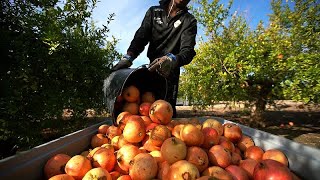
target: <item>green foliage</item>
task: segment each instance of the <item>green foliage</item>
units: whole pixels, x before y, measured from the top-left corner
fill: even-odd
[[[320,73],[319,64],[319,4],[316,4],[314,0],[302,1],[296,0],[292,9],[287,5],[275,0],[271,2],[274,13],[270,15],[269,25],[265,28],[262,21],[255,29],[250,28],[247,22],[242,14],[236,14],[229,15],[229,11],[232,1],[230,1],[227,8],[223,9],[218,0],[216,1],[200,0],[196,1],[201,8],[193,8],[194,13],[204,29],[208,39],[198,44],[197,54],[193,61],[185,67],[181,77],[181,86],[179,95],[187,98],[191,103],[203,105],[210,105],[216,101],[225,100],[231,100],[236,101],[243,100],[247,100],[254,103],[259,111],[263,112],[267,103],[275,99],[292,98],[292,99],[318,102]],[[226,25],[222,22],[228,22]],[[211,12],[215,12],[213,16]]]
[[[288,65],[292,74],[291,78],[286,79],[282,84],[283,88],[283,92],[286,97],[296,100],[301,100],[307,103],[310,102],[319,102],[320,92],[320,68],[319,64],[320,60],[320,5],[317,0],[311,0],[305,1],[301,0],[294,1],[294,7],[290,7],[288,4],[282,5],[280,1],[273,1],[271,5],[275,13],[271,16],[271,20],[278,20],[281,27],[287,31],[289,40],[292,45],[288,53],[287,60]]]
[[[55,0],[28,1],[18,0],[5,0],[1,2],[2,15],[1,13],[1,59],[2,63],[1,68],[1,87],[2,91],[1,102],[1,117],[8,120],[28,120],[33,121],[47,118],[60,117],[63,108],[69,108],[74,110],[78,114],[82,114],[86,108],[99,108],[103,107],[102,100],[103,95],[102,90],[103,79],[110,73],[110,68],[114,59],[118,58],[119,54],[116,52],[115,47],[117,40],[106,41],[109,30],[107,26],[113,18],[113,13],[109,16],[107,24],[101,28],[97,28],[91,18],[93,9],[96,5],[96,0],[83,0],[75,1],[69,0],[62,2]]]

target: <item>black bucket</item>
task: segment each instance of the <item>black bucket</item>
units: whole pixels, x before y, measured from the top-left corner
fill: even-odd
[[[111,115],[113,120],[113,124],[117,126],[116,120],[117,116],[122,112],[122,109],[115,105],[117,96],[121,95],[123,89],[128,86],[133,85],[139,89],[141,94],[146,91],[150,91],[154,93],[156,99],[165,99],[166,97],[168,84],[166,79],[155,72],[150,72],[146,66],[142,66],[137,68],[133,68],[121,69],[111,73],[104,81],[104,88],[103,86],[105,104],[108,111]]]

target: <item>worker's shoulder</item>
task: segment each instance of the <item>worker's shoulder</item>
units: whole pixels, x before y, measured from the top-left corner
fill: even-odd
[[[194,15],[189,12],[190,11],[186,11],[183,13],[184,19],[184,20],[188,22],[190,24],[196,24],[197,22],[197,21]]]

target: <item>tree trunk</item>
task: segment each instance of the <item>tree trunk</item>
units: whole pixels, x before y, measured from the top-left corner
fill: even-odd
[[[266,101],[263,97],[261,97],[257,99],[254,103],[255,106],[254,107],[252,112],[251,113],[252,120],[255,122],[252,122],[259,126],[265,127],[266,126],[265,117],[265,111],[267,102]]]

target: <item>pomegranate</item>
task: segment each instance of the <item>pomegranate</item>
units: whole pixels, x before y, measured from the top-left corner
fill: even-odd
[[[48,179],[51,180],[74,180],[76,179],[71,176],[67,174],[58,174],[60,175],[56,175]]]
[[[92,163],[93,167],[101,167],[105,169],[109,172],[111,172],[113,169],[116,163],[116,158],[114,154],[114,150],[113,149],[101,148],[100,148],[93,154],[92,159]]]
[[[181,140],[175,137],[170,137],[164,141],[161,147],[161,154],[164,159],[164,160],[168,161],[168,163],[172,164],[177,161],[185,159],[185,158],[187,154],[187,147],[185,143]]]
[[[146,129],[143,121],[140,116],[136,115],[131,115],[133,116],[130,116],[123,130],[123,136],[125,140],[131,143],[137,143],[141,142],[146,134]]]
[[[207,127],[202,129],[202,133],[204,134],[204,141],[202,145],[202,147],[208,149],[212,147],[213,145],[217,145],[219,142],[219,135],[217,131],[216,130],[216,129],[209,127]]]
[[[244,169],[247,173],[250,179],[253,179],[253,172],[255,167],[258,163],[259,162],[253,159],[244,159],[246,160],[241,160],[239,166]]]
[[[142,93],[141,100],[142,102],[146,102],[153,103],[155,100],[156,99],[154,93],[149,91]]]
[[[109,141],[108,137],[104,134],[95,134],[91,139],[91,147],[93,148],[101,146],[101,145],[109,143]]]
[[[118,136],[122,134],[122,131],[118,125],[118,127],[113,125],[109,126],[109,128],[107,129],[107,133],[106,133],[109,139],[113,139],[113,137]]]
[[[225,168],[225,170],[229,172],[233,177],[234,179],[239,180],[249,180],[249,177],[246,171],[242,168],[238,166],[234,165],[231,165]]]
[[[193,147],[188,147],[187,151],[187,155],[185,159],[186,160],[191,163],[195,165],[198,169],[200,173],[205,170],[208,166],[209,162],[207,153],[201,148],[196,146],[191,146]]]
[[[82,179],[85,174],[90,170],[92,169],[91,163],[90,160],[83,156],[80,155],[76,155],[72,157],[71,158],[67,163],[65,167],[65,173],[69,175],[74,177],[72,178],[78,179]]]
[[[139,98],[140,100],[140,92],[138,88],[136,86],[132,85],[131,86],[125,87],[122,93],[122,97],[128,102],[137,102],[138,100]]]
[[[117,162],[120,168],[125,171],[128,172],[129,172],[130,163],[136,155],[140,153],[140,151],[138,147],[131,144],[127,144],[123,146],[118,150],[118,151],[116,155]]]
[[[107,132],[108,127],[109,129],[109,125],[105,124],[103,124],[99,126],[98,129],[98,133],[102,134],[106,134]]]
[[[204,140],[204,135],[200,129],[199,129],[195,126],[191,124],[185,124],[180,131],[180,136],[181,140],[185,142],[187,146],[201,146],[203,144]]]
[[[258,146],[249,146],[251,147],[247,148],[244,154],[245,159],[246,158],[249,158],[257,160],[257,161],[262,160],[262,155],[263,157],[264,152],[262,148]]]
[[[237,146],[243,153],[248,147],[256,145],[254,143],[254,142],[251,137],[244,135],[242,135],[242,136],[238,143],[237,142]]]
[[[136,155],[131,162],[130,161],[131,166],[129,170],[129,174],[132,179],[133,180],[148,179],[152,179],[156,177],[158,168],[156,160],[149,154],[147,153],[141,153],[137,155]]]
[[[277,161],[285,165],[285,166],[289,166],[288,159],[284,153],[280,150],[276,149],[270,149],[266,151],[265,151],[262,157],[263,161],[265,159],[272,159]]]
[[[220,145],[213,145],[209,150],[208,154],[209,160],[212,165],[219,166],[223,168],[227,167],[228,166],[232,163],[231,155],[229,151],[222,146]]]
[[[224,131],[223,133],[225,137],[231,141],[231,142],[236,143],[240,140],[242,136],[242,132],[241,128],[237,125],[232,123],[227,123],[222,127],[224,127]]]
[[[112,178],[109,172],[106,170],[100,167],[98,168],[94,168],[87,172],[83,178],[82,180],[92,180],[93,177],[97,179],[112,180]]]
[[[220,136],[219,141],[219,145],[223,146],[223,147],[231,152],[234,152],[235,150],[235,146],[230,140],[223,136]]]
[[[168,179],[167,176],[170,168],[170,164],[166,161],[162,161],[164,162],[158,163],[159,167],[157,177],[159,179],[164,179],[162,180]]]
[[[227,180],[233,180],[233,178],[230,173],[225,170],[222,168],[218,166],[210,166],[212,167],[208,167],[204,172],[203,170],[202,176],[210,176],[216,179]]]
[[[157,125],[159,126],[156,126],[151,130],[150,135],[149,137],[152,144],[156,146],[159,146],[160,147],[165,140],[170,137],[171,137],[171,132],[166,126],[162,125]]]
[[[44,169],[44,173],[47,179],[49,179],[49,178],[59,174],[63,174],[65,173],[64,168],[66,164],[71,158],[69,155],[63,154],[57,154],[53,156],[46,162]]]
[[[223,135],[223,126],[218,120],[214,119],[208,119],[204,121],[202,125],[202,128],[210,127],[216,129],[220,137],[221,136]]]
[[[173,114],[173,109],[170,103],[164,100],[156,100],[156,101],[152,103],[151,108],[150,106],[149,116],[153,122],[160,124],[166,125],[167,124],[171,121]]]
[[[149,116],[149,112],[151,105],[151,103],[149,102],[142,102],[144,103],[140,104],[139,109],[139,114],[143,116]]]
[[[194,180],[200,177],[200,175],[199,171],[195,165],[185,160],[179,160],[171,165],[167,176],[168,180],[172,180],[176,179],[183,180]]]
[[[292,174],[289,169],[288,167],[277,161],[270,159],[266,159],[261,161],[255,166],[253,174],[253,179],[258,180],[275,180],[273,179],[282,180],[292,180],[293,178]]]

